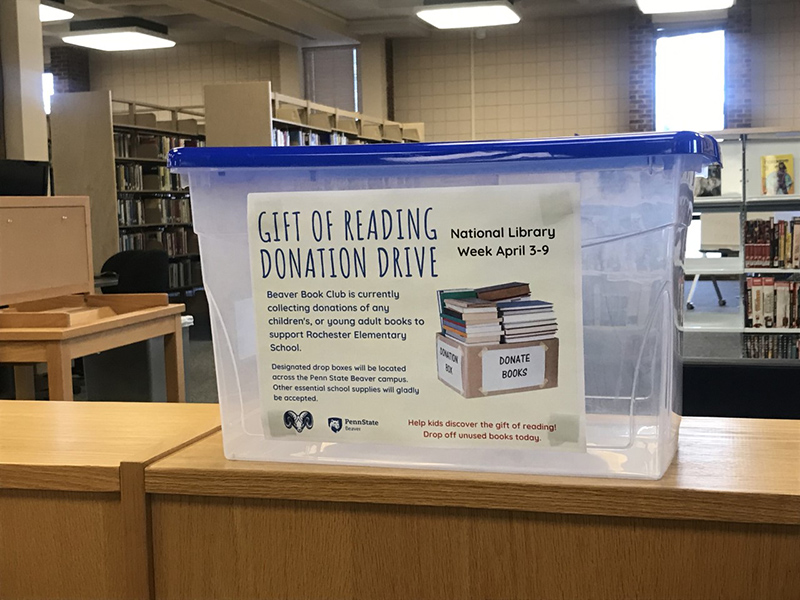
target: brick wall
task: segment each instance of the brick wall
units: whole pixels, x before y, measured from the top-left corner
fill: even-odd
[[[649,17],[636,10],[629,26],[630,63],[629,80],[629,130],[633,132],[651,131],[655,130],[655,29]]]
[[[752,13],[750,0],[740,0],[730,9],[726,26],[725,121],[726,128],[744,128],[753,126],[752,107],[752,48],[751,37]]]
[[[55,46],[50,49],[50,71],[54,77],[55,93],[80,92],[90,90],[89,54],[86,49],[67,46]]]

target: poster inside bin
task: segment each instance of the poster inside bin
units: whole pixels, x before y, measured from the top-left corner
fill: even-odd
[[[413,446],[585,450],[579,189],[577,184],[531,184],[480,187],[260,193],[248,195],[248,223],[258,356],[259,385],[265,434],[272,439],[354,443],[365,442]]]

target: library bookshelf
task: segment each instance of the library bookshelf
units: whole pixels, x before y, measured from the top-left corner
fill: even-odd
[[[797,365],[800,354],[800,301],[797,296],[800,285],[800,239],[797,248],[788,246],[795,241],[793,223],[800,220],[800,197],[796,183],[794,193],[777,195],[765,193],[762,180],[761,157],[782,155],[800,159],[800,132],[765,129],[729,130],[712,134],[720,143],[723,164],[720,196],[695,198],[694,212],[700,214],[702,258],[687,259],[684,266],[687,279],[711,278],[715,282],[728,279],[737,282],[735,298],[720,295],[719,306],[696,306],[684,313],[684,360],[698,364],[758,364],[776,366],[787,364]],[[763,321],[753,316],[752,285],[756,281],[760,293],[769,294],[769,301],[758,307],[775,315]],[[755,260],[751,255],[754,246],[766,246],[766,255]],[[786,300],[781,300],[778,289],[784,290]],[[788,226],[784,230],[778,230],[781,220]],[[721,257],[709,256],[714,252],[721,252]],[[778,318],[781,311],[786,313],[785,319]]]
[[[205,146],[204,113],[196,108],[177,108],[112,98],[109,91],[64,94],[54,97],[51,120],[54,184],[57,193],[78,193],[90,195],[94,249],[94,263],[98,271],[111,255],[123,250],[164,249],[169,256],[169,292],[174,295],[190,295],[203,287],[197,239],[192,226],[191,202],[187,186],[167,169],[167,154],[172,147]]]
[[[212,146],[265,146],[330,145],[419,142],[424,140],[424,123],[402,123],[329,106],[275,92],[269,81],[209,85],[205,87],[205,109],[208,144]]]

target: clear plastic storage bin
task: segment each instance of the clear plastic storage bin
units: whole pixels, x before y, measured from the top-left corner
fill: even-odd
[[[283,461],[595,476],[660,478],[676,453],[682,391],[680,340],[685,232],[691,220],[694,176],[711,162],[719,162],[719,148],[714,138],[691,132],[651,134],[510,141],[267,148],[185,148],[171,151],[169,162],[171,169],[189,179],[195,230],[199,236],[204,285],[209,299],[225,454],[230,459]],[[254,332],[255,321],[247,227],[248,193],[268,192],[495,186],[508,183],[577,183],[580,189],[586,452],[417,447],[372,443],[311,443],[298,438],[274,439],[262,423]],[[435,403],[435,396],[421,401]]]

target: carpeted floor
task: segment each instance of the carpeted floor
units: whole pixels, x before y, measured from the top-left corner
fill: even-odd
[[[187,398],[188,402],[210,403],[217,402],[217,385],[213,354],[212,340],[191,340],[189,344],[186,369],[187,391]]]

